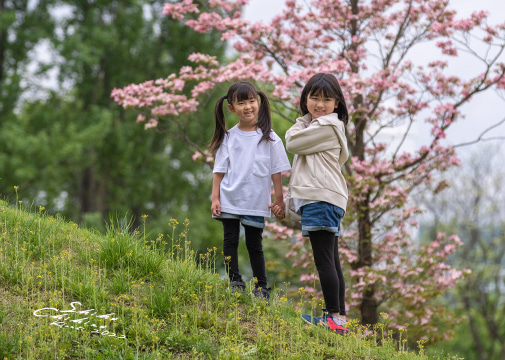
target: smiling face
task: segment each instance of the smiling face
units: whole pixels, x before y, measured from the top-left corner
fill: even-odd
[[[338,118],[346,125],[348,121],[348,113],[347,108],[343,94],[337,79],[334,75],[326,73],[319,73],[312,76],[303,88],[300,98],[300,111],[301,115],[306,115],[310,113],[313,119],[329,114],[332,112],[338,114]]]
[[[321,91],[317,94],[308,94],[306,106],[308,111],[311,115],[313,120],[325,115],[331,114],[338,107],[338,103],[335,98],[327,97]]]
[[[257,122],[257,117],[259,110],[259,102],[257,97],[251,94],[248,98],[244,99],[240,99],[235,98],[232,104],[228,104],[228,107],[231,112],[236,114],[239,119],[239,123],[244,125],[251,126]]]

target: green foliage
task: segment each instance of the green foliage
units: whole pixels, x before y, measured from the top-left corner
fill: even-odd
[[[62,1],[57,6],[67,8],[56,17],[46,11],[53,2],[37,2],[37,13],[19,9],[2,11],[2,28],[17,14],[45,17],[44,21],[27,23],[26,30],[22,25],[8,28],[16,36],[28,39],[25,45],[11,43],[18,48],[20,66],[29,61],[46,70],[52,67],[58,72],[57,87],[59,92],[37,89],[35,98],[19,85],[21,80],[30,85],[41,79],[22,78],[23,71],[10,71],[9,79],[0,79],[5,108],[0,125],[0,195],[13,201],[12,186],[19,186],[22,200],[44,206],[52,214],[58,213],[76,222],[105,232],[104,218],[125,214],[132,217],[134,229],[140,225],[142,213],[160,220],[156,229],[160,232],[168,231],[167,224],[170,217],[199,219],[208,218],[209,196],[211,180],[210,169],[192,161],[184,139],[174,137],[172,127],[181,130],[188,138],[206,142],[211,138],[212,126],[201,126],[199,122],[190,121],[183,128],[176,122],[162,131],[145,131],[143,124],[135,124],[135,114],[122,110],[110,98],[111,89],[150,78],[163,78],[188,63],[187,56],[196,51],[204,51],[222,58],[225,49],[217,33],[200,34],[162,15],[163,2],[135,0],[120,3],[110,1],[86,2]],[[53,58],[45,65],[29,57],[29,52],[43,36]],[[195,229],[206,235],[195,246],[203,247],[214,240],[216,227],[195,223]],[[212,114],[212,93],[204,112]]]
[[[2,358],[6,358],[10,355],[15,353],[15,349],[19,346],[19,337],[16,333],[16,336],[12,336],[9,334],[0,334],[0,357]]]
[[[30,53],[40,41],[50,36],[54,28],[53,22],[48,12],[50,7],[55,2],[43,0],[33,3],[29,7],[27,1],[2,1],[0,4],[0,117],[3,121],[10,116],[16,107],[21,96],[30,87],[22,84],[23,76],[26,70],[26,67],[30,60],[29,55]]]
[[[0,353],[3,358],[44,359],[68,359],[75,358],[98,359],[180,359],[184,358],[207,359],[392,359],[428,359],[422,348],[419,354],[406,350],[401,333],[399,341],[379,327],[372,333],[354,323],[350,336],[339,336],[321,327],[307,325],[300,320],[300,309],[305,306],[301,297],[288,299],[281,287],[273,289],[270,305],[247,294],[231,293],[228,283],[215,272],[216,248],[205,254],[196,254],[189,245],[187,220],[180,226],[176,220],[170,221],[172,232],[151,240],[144,228],[135,232],[128,231],[128,221],[119,221],[109,225],[107,234],[102,235],[46,214],[42,208],[35,212],[25,212],[18,204],[14,209],[0,201]],[[50,239],[44,238],[46,250],[43,257],[33,258],[25,244],[32,242],[38,233],[51,234]],[[150,267],[150,272],[136,272],[132,269],[147,256],[161,261],[161,268]],[[5,275],[7,269],[13,269],[19,274],[15,281]],[[253,285],[251,281],[246,292],[251,292]]]
[[[128,279],[138,279],[148,276],[154,279],[161,277],[161,271],[163,264],[163,254],[151,251],[143,239],[130,232],[130,228],[131,222],[125,222],[119,227],[114,224],[110,224],[104,237],[99,243],[100,247],[94,256],[110,270],[122,269],[128,275]]]

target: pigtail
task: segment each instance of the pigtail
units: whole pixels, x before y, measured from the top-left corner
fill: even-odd
[[[273,141],[273,140],[270,136],[272,128],[271,121],[270,105],[268,98],[264,92],[258,91],[257,93],[261,101],[259,110],[258,115],[258,126],[262,131],[263,134],[260,142],[264,140]]]
[[[218,99],[216,104],[214,113],[215,123],[215,128],[214,133],[212,139],[210,143],[210,149],[211,153],[215,154],[221,145],[224,139],[225,134],[227,133],[224,114],[223,109],[223,103],[227,96],[223,96]]]
[[[272,128],[271,121],[270,106],[268,98],[265,93],[256,90],[252,84],[248,82],[238,82],[230,86],[226,95],[219,98],[216,104],[214,113],[215,123],[215,130],[210,145],[210,151],[214,154],[217,152],[223,141],[224,137],[227,133],[223,108],[223,103],[225,99],[231,104],[235,101],[240,101],[248,99],[252,96],[258,96],[260,99],[260,105],[258,113],[258,120],[257,127],[262,130],[262,137],[259,142],[264,140],[273,141],[271,137]]]

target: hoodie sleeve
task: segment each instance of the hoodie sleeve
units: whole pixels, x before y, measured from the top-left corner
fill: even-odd
[[[305,118],[300,118],[286,133],[286,148],[290,153],[304,155],[341,148],[340,142],[336,133],[335,124],[322,125],[317,119],[307,126],[307,121],[300,120]]]

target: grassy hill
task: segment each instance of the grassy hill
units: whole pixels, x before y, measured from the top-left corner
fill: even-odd
[[[274,289],[270,304],[248,295],[231,294],[227,283],[212,269],[221,250],[211,249],[205,254],[196,254],[191,248],[187,221],[181,224],[172,219],[172,233],[152,237],[145,234],[145,227],[131,234],[127,223],[120,221],[110,226],[106,235],[98,234],[58,218],[45,215],[43,207],[28,212],[0,201],[0,359],[312,359],[428,359],[422,350],[416,354],[403,349],[405,342],[393,340],[391,335],[378,340],[379,325],[373,334],[355,325],[351,335],[339,336],[320,327],[307,325],[300,320],[300,309],[305,305],[300,298],[288,298],[282,288]]]

